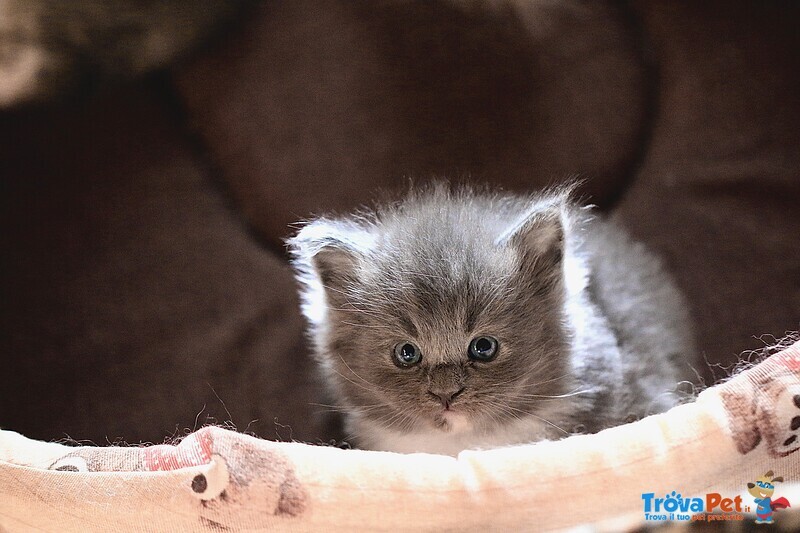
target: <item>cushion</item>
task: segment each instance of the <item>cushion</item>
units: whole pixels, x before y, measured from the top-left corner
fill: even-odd
[[[146,525],[178,531],[195,529],[284,531],[429,529],[469,531],[490,530],[561,529],[592,522],[601,527],[616,529],[671,519],[680,522],[745,519],[757,509],[747,484],[770,472],[786,481],[776,484],[774,500],[800,506],[800,341],[724,383],[701,392],[695,401],[658,415],[591,435],[574,436],[560,441],[462,452],[457,457],[350,450],[288,442],[270,442],[216,427],[205,427],[174,445],[99,448],[32,441],[12,431],[0,431],[0,527],[13,531],[31,528],[66,531],[101,529],[111,523],[122,529],[138,530]]]

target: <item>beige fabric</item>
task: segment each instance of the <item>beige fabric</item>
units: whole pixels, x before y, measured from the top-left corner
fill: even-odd
[[[493,450],[463,452],[456,458],[424,454],[405,455],[266,441],[210,426],[188,436],[176,446],[122,447],[74,447],[33,441],[10,431],[0,433],[0,531],[97,531],[113,529],[144,531],[216,531],[224,528],[279,531],[424,529],[443,530],[534,530],[561,529],[591,522],[610,528],[633,525],[644,519],[643,492],[663,498],[674,490],[687,496],[714,493],[731,498],[739,495],[752,512],[756,508],[745,484],[771,470],[787,481],[776,485],[774,498],[784,497],[800,508],[800,427],[800,342],[727,382],[702,392],[694,403],[598,434]],[[792,516],[790,511],[776,511],[776,518]]]

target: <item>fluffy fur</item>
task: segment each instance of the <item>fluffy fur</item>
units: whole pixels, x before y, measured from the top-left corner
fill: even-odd
[[[440,184],[410,194],[400,202],[347,218],[320,218],[307,223],[289,243],[302,287],[303,305],[318,361],[335,402],[345,413],[346,427],[360,447],[403,452],[457,453],[461,450],[557,438],[575,432],[591,432],[673,406],[675,385],[685,377],[683,358],[693,352],[686,306],[654,256],[634,242],[619,228],[572,204],[566,188],[528,196],[476,192]],[[498,339],[497,357],[489,362],[472,361],[467,357],[470,340],[485,335]],[[404,369],[392,362],[396,344],[413,341],[422,351],[421,363]],[[442,402],[440,390],[448,391],[452,401]]]

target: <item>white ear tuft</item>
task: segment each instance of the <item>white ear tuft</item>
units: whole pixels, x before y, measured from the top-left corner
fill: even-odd
[[[295,237],[288,241],[296,267],[302,272],[316,274],[326,290],[342,291],[347,280],[355,277],[359,259],[369,250],[371,243],[368,233],[352,224],[331,221],[326,219],[318,219],[304,226]]]
[[[497,241],[497,245],[510,246],[519,250],[523,257],[530,259],[539,258],[547,258],[554,262],[560,262],[563,256],[566,220],[565,210],[563,199],[558,198],[533,204]]]

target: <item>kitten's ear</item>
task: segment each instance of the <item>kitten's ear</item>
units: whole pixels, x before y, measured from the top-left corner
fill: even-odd
[[[344,242],[338,241],[329,241],[316,252],[311,259],[311,263],[318,275],[325,289],[342,290],[347,281],[354,277],[357,262],[357,258],[354,252]]]
[[[498,240],[498,244],[516,248],[521,254],[525,264],[536,264],[540,266],[561,264],[564,251],[565,223],[564,207],[561,201],[548,203],[544,205],[538,204],[532,206],[523,217],[510,227]]]
[[[294,263],[302,278],[316,275],[328,292],[341,293],[348,281],[355,279],[357,266],[363,245],[363,232],[340,223],[323,219],[319,219],[303,227],[294,238],[288,240]]]

